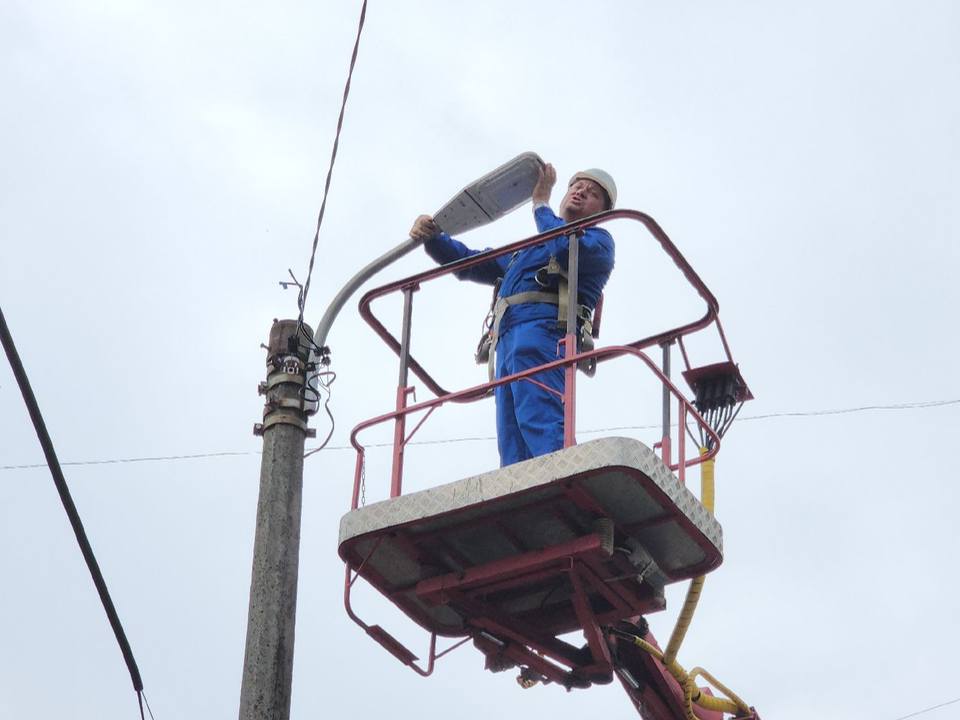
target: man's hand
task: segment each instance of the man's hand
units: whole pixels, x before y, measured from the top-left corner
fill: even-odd
[[[410,232],[410,237],[416,240],[425,241],[429,240],[435,236],[440,232],[440,228],[436,224],[431,216],[427,215],[421,215],[416,219]]]
[[[539,179],[533,191],[532,198],[532,203],[549,203],[550,197],[557,178],[557,174],[555,168],[548,162],[539,172]]]

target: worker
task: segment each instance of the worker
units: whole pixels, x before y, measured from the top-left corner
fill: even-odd
[[[501,315],[495,323],[496,377],[500,378],[551,362],[561,357],[561,344],[565,334],[565,323],[558,322],[559,288],[568,266],[569,237],[560,237],[475,266],[456,274],[459,279],[500,286],[497,293]],[[535,374],[532,378],[560,394],[551,393],[531,381],[519,381],[496,387],[495,392],[499,453],[502,467],[564,448],[563,402],[564,372],[561,367]],[[615,207],[617,190],[611,175],[595,168],[573,174],[557,215],[548,204],[558,174],[550,163],[542,168],[532,196],[533,212],[538,232],[545,232]],[[593,227],[581,232],[579,250],[579,303],[592,313],[614,266],[614,244],[612,236],[603,228]],[[425,251],[438,263],[445,264],[481,253],[444,234],[429,215],[421,215],[414,223],[410,236],[425,242]],[[537,293],[537,300],[527,301],[525,293]],[[542,302],[547,292],[558,297]]]

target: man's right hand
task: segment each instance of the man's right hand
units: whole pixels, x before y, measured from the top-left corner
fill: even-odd
[[[440,229],[436,224],[431,216],[427,215],[421,215],[416,219],[410,232],[410,237],[416,240],[425,241],[429,240],[440,233]]]

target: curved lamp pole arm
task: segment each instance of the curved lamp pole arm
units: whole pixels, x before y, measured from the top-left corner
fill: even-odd
[[[421,245],[425,241],[409,238],[404,241],[366,266],[348,281],[331,302],[318,325],[314,335],[314,342],[324,358],[329,353],[326,344],[327,337],[334,322],[342,308],[354,293],[373,276]]]
[[[304,400],[305,412],[311,415],[317,413],[319,406],[319,394],[317,383],[320,367],[329,364],[329,348],[326,343],[333,324],[343,307],[356,291],[372,277],[396,261],[421,245],[424,241],[411,238],[407,239],[364,267],[347,282],[331,302],[320,321],[314,334],[314,343],[310,350],[308,364],[311,369],[307,371],[306,380],[307,385],[313,392]]]

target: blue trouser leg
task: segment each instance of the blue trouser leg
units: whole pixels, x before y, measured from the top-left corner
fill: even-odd
[[[532,457],[525,443],[516,418],[512,389],[510,385],[496,388],[495,393],[498,448],[502,467],[527,459]],[[501,352],[498,347],[498,365]],[[498,371],[498,376],[502,374]]]
[[[561,396],[550,392],[528,381],[517,381],[496,390],[498,439],[502,466],[562,449],[563,445],[563,405]],[[550,362],[558,358],[558,343],[563,337],[554,320],[539,320],[522,323],[505,331],[498,340],[497,353],[497,376],[501,377]],[[553,370],[536,374],[534,380],[560,393],[564,390],[564,372],[558,368]]]

